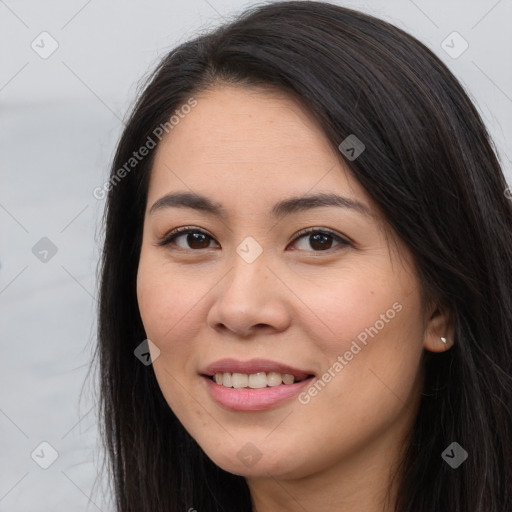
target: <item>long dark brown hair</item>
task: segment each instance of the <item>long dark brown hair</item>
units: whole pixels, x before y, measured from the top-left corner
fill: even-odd
[[[118,512],[249,511],[252,503],[245,479],[223,471],[209,459],[176,418],[163,397],[151,366],[144,366],[134,355],[134,350],[146,337],[137,304],[136,281],[148,187],[155,149],[125,173],[118,173],[134,154],[191,96],[223,82],[240,86],[272,86],[299,99],[321,125],[334,150],[351,133],[363,141],[367,149],[355,161],[343,161],[380,208],[390,226],[412,251],[424,294],[452,311],[455,325],[454,346],[447,352],[425,356],[426,377],[419,412],[396,478],[400,481],[396,512],[512,512],[512,202],[504,195],[507,185],[487,130],[465,91],[443,63],[419,41],[389,23],[349,9],[323,2],[291,1],[254,6],[227,23],[170,51],[151,74],[129,117],[114,158],[104,217],[104,245],[99,274],[99,309],[97,358],[100,374],[102,433]],[[469,459],[453,470],[440,455],[454,440],[466,450]]]

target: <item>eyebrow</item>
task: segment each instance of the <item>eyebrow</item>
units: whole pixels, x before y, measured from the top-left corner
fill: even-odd
[[[330,193],[318,193],[320,194],[293,197],[282,200],[276,203],[271,210],[271,215],[277,219],[293,214],[321,207],[337,207],[350,209],[369,217],[374,217],[374,215],[368,206],[356,200]],[[173,192],[165,195],[156,201],[151,207],[149,211],[150,215],[156,212],[169,208],[189,208],[208,213],[224,219],[228,218],[228,212],[221,204],[199,194],[190,192]]]

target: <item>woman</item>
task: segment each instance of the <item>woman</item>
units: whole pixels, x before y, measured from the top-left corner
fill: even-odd
[[[325,510],[427,512],[503,512],[512,510],[512,366],[512,207],[504,192],[508,188],[488,135],[478,113],[453,75],[425,46],[396,27],[367,15],[326,3],[300,1],[253,7],[239,18],[170,52],[156,69],[137,102],[118,145],[109,182],[101,274],[98,357],[100,362],[103,424],[118,511],[230,511]]]

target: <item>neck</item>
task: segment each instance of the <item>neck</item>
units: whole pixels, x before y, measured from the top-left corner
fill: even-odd
[[[297,479],[276,478],[270,475],[248,481],[253,505],[252,512],[288,512],[320,510],[327,512],[393,512],[396,496],[396,484],[391,488],[392,470],[397,467],[390,463],[390,459],[381,459],[384,465],[376,460],[370,460],[366,459],[357,465],[352,461],[347,461],[343,464],[313,475]]]

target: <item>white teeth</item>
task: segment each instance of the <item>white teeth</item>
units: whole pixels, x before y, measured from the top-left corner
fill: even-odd
[[[258,373],[249,375],[248,382],[248,386],[253,389],[257,389],[266,387],[267,385],[267,378],[265,372],[260,372]]]
[[[295,377],[290,374],[281,374],[277,372],[260,372],[253,374],[231,373],[226,372],[222,373],[216,373],[214,376],[214,380],[217,384],[238,389],[243,388],[259,389],[267,387],[274,387],[282,384],[289,385],[295,383]]]
[[[267,385],[271,387],[277,386],[281,384],[282,382],[282,377],[280,373],[275,372],[271,372],[267,374]]]
[[[289,384],[293,384],[294,380],[294,379],[293,375],[288,374],[284,374],[282,377],[283,383],[289,385]]]
[[[234,388],[243,388],[248,386],[249,378],[250,377],[246,374],[237,373],[233,373],[231,379],[231,386]]]

